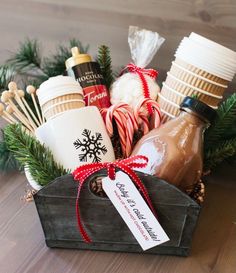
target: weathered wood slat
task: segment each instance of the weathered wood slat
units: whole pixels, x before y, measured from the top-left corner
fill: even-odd
[[[92,245],[84,243],[78,231],[75,210],[75,204],[77,193],[77,186],[71,175],[58,178],[38,192],[35,196],[35,201],[43,229],[45,234],[46,242],[49,247],[57,247],[87,249],[115,251],[137,252],[144,253],[138,244],[126,225],[108,198],[104,198],[96,196],[90,191],[89,182],[93,179],[98,176],[104,175],[103,170],[90,178],[81,191],[80,208],[82,219],[93,241]],[[191,240],[193,231],[196,224],[200,207],[189,197],[172,185],[149,175],[138,173],[145,185],[149,193],[154,206],[157,211],[160,223],[170,238],[170,240],[164,244],[147,251],[145,253],[180,255],[185,256],[189,253],[191,245]]]

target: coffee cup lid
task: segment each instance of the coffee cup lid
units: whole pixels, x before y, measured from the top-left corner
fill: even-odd
[[[52,77],[50,78],[46,81],[42,83],[37,91],[37,95],[41,106],[47,102],[51,100],[64,95],[73,94],[81,94],[83,97],[83,90],[81,86],[76,80],[69,76],[55,76],[57,77]]]

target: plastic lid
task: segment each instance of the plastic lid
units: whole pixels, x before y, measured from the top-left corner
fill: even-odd
[[[206,120],[211,123],[213,122],[217,115],[217,112],[212,108],[206,104],[199,100],[188,96],[187,98],[186,96],[180,105],[180,109],[189,109],[197,114],[205,120]]]
[[[81,86],[76,80],[69,76],[55,76],[57,77],[52,77],[50,78],[46,81],[42,83],[37,91],[37,95],[41,106],[48,102],[49,101],[58,97],[69,94],[81,94],[83,97],[83,91]]]
[[[91,56],[87,54],[80,54],[79,49],[78,47],[74,47],[72,48],[71,49],[72,57],[68,58],[65,63],[66,67],[66,69],[68,69],[72,67],[82,63],[91,62],[92,60]]]

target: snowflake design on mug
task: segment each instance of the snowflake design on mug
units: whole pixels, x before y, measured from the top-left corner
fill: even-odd
[[[80,161],[85,162],[101,162],[102,158],[100,157],[103,153],[104,156],[107,152],[107,149],[105,145],[102,145],[102,141],[103,139],[101,133],[99,133],[91,134],[91,131],[85,128],[82,134],[83,138],[81,139],[78,138],[73,144],[77,150],[78,148],[80,152],[79,157]]]

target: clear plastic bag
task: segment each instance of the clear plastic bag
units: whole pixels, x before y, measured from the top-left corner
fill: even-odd
[[[136,26],[130,26],[129,28],[128,41],[130,47],[131,55],[133,61],[136,66],[143,68],[147,66],[152,60],[154,56],[161,46],[165,40],[164,38],[160,36],[157,32],[153,32],[145,29],[142,29]]]

